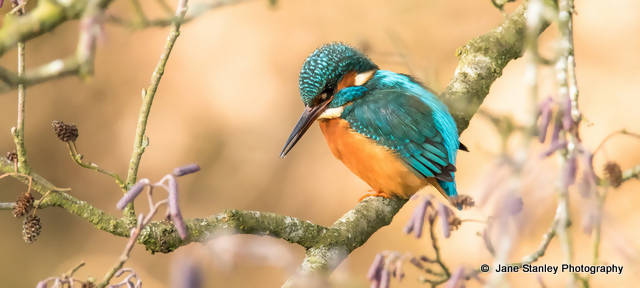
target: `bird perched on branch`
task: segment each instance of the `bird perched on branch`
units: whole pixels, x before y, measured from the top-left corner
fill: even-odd
[[[460,142],[455,122],[445,105],[432,93],[410,76],[382,70],[362,53],[344,44],[334,43],[317,48],[306,60],[299,75],[299,91],[305,107],[301,117],[291,133],[281,153],[282,158],[289,152],[313,123],[317,119],[333,155],[340,160],[354,173],[371,186],[374,192],[361,197],[373,196],[409,198],[420,189],[429,184],[433,185],[446,198],[457,195],[454,173],[457,149],[468,151]]]

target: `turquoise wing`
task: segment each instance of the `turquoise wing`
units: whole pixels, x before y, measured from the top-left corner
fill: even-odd
[[[442,181],[452,182],[456,168],[450,161],[444,138],[434,122],[432,109],[420,98],[401,88],[371,89],[362,97],[355,101],[350,105],[346,106],[342,116],[356,132],[360,133],[395,152],[402,160],[418,174],[424,177],[432,177]]]

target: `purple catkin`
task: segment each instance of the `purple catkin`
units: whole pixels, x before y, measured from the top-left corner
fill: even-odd
[[[47,282],[47,280],[45,280],[38,282],[38,283],[36,287],[37,288],[46,288],[48,287]],[[0,8],[1,6],[1,1],[0,3]]]
[[[427,212],[427,208],[431,202],[431,199],[428,197],[424,197],[424,198],[413,211],[413,216],[410,217],[414,220],[413,221],[413,235],[415,235],[417,239],[418,238],[422,237],[422,229],[424,226],[424,216]]]
[[[582,177],[578,189],[579,193],[585,198],[590,196],[594,190],[594,188],[596,185],[596,176],[593,167],[593,154],[585,150],[582,157],[585,167],[583,171]]]
[[[599,211],[594,207],[592,207],[592,208],[585,212],[582,219],[582,228],[584,233],[590,235],[592,231],[594,226],[601,221],[601,216]]]
[[[523,210],[524,204],[522,197],[518,195],[514,192],[510,192],[503,195],[499,209],[500,208],[499,212],[503,213],[507,216],[511,216],[519,214]]]
[[[438,208],[438,216],[440,217],[440,221],[442,226],[443,234],[445,238],[449,238],[450,234],[450,229],[448,221],[449,216],[448,210],[447,212],[448,207],[441,203],[439,203]]]
[[[490,253],[491,255],[495,255],[495,248],[494,248],[490,238],[489,233],[487,228],[485,228],[482,233],[482,238],[486,248]]]
[[[127,193],[120,199],[116,205],[116,207],[120,210],[124,209],[126,205],[132,202],[143,190],[148,184],[149,186],[149,180],[145,178],[139,181],[129,189]]]
[[[432,263],[437,262],[435,260],[431,259],[428,257],[424,255],[421,255],[419,258],[419,260],[425,262],[430,263]]]
[[[447,288],[454,288],[459,286],[463,286],[465,284],[464,283],[460,281],[463,280],[464,272],[464,267],[460,267],[453,273],[450,279],[447,284]]]
[[[561,121],[557,119],[554,122],[554,126],[553,128],[551,142],[553,143],[557,143],[559,140],[560,132],[562,129]]]
[[[571,101],[568,97],[565,102],[565,108],[563,112],[562,123],[563,129],[567,131],[571,130],[574,124],[574,122],[571,114],[572,110],[572,106]]]
[[[176,179],[172,175],[168,175],[168,186],[169,190],[168,192],[169,196],[168,197],[169,211],[171,216],[171,220],[174,224],[179,235],[182,240],[186,239],[187,235],[187,231],[178,203],[178,187]]]
[[[367,275],[367,280],[379,282],[381,274],[381,272],[384,266],[384,256],[380,253],[378,253],[374,259],[369,269]]]
[[[424,266],[417,258],[413,257],[411,258],[410,258],[409,262],[416,267],[421,270],[423,270],[425,268]]]
[[[563,183],[565,187],[565,189],[575,183],[576,174],[577,168],[577,160],[575,156],[576,155],[572,155],[565,161],[567,161],[564,173],[563,174]]]
[[[403,267],[403,264],[400,260],[395,267],[394,272],[394,277],[401,281],[404,279],[405,275]]]
[[[200,166],[196,164],[190,164],[181,167],[175,168],[173,171],[173,175],[177,177],[183,176],[189,174],[197,172],[200,170]]]
[[[549,97],[543,101],[539,106],[540,116],[540,122],[538,128],[538,134],[539,140],[542,144],[545,141],[548,128],[551,118],[552,112],[552,108],[553,98]]]
[[[407,223],[403,229],[403,233],[406,234],[408,234],[412,232],[414,227],[415,218],[413,214],[415,214],[415,209],[414,212]]]
[[[380,288],[389,288],[390,282],[390,271],[386,269],[385,269],[381,272],[380,283]]]
[[[541,158],[545,158],[551,155],[556,151],[567,146],[567,142],[563,140],[562,141],[554,142],[552,142],[547,150],[541,154]]]
[[[200,266],[196,263],[192,257],[180,257],[177,262],[174,260],[171,266],[171,283],[170,287],[191,288],[198,288],[203,287],[203,272]]]

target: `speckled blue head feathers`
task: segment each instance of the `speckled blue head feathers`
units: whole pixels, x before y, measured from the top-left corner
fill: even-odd
[[[344,74],[351,71],[355,71],[358,73],[379,68],[373,62],[362,53],[347,45],[340,43],[327,44],[317,49],[305,60],[299,76],[299,88],[301,97],[305,105],[309,106],[315,97],[326,92],[330,94],[334,93],[338,82]]]

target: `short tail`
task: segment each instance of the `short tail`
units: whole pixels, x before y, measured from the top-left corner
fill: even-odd
[[[447,198],[448,201],[450,197],[454,197],[458,195],[455,181],[447,182],[448,181],[437,180],[438,184],[439,184],[441,189],[443,190],[439,191],[444,194]],[[458,205],[458,210],[462,209],[462,205]]]

